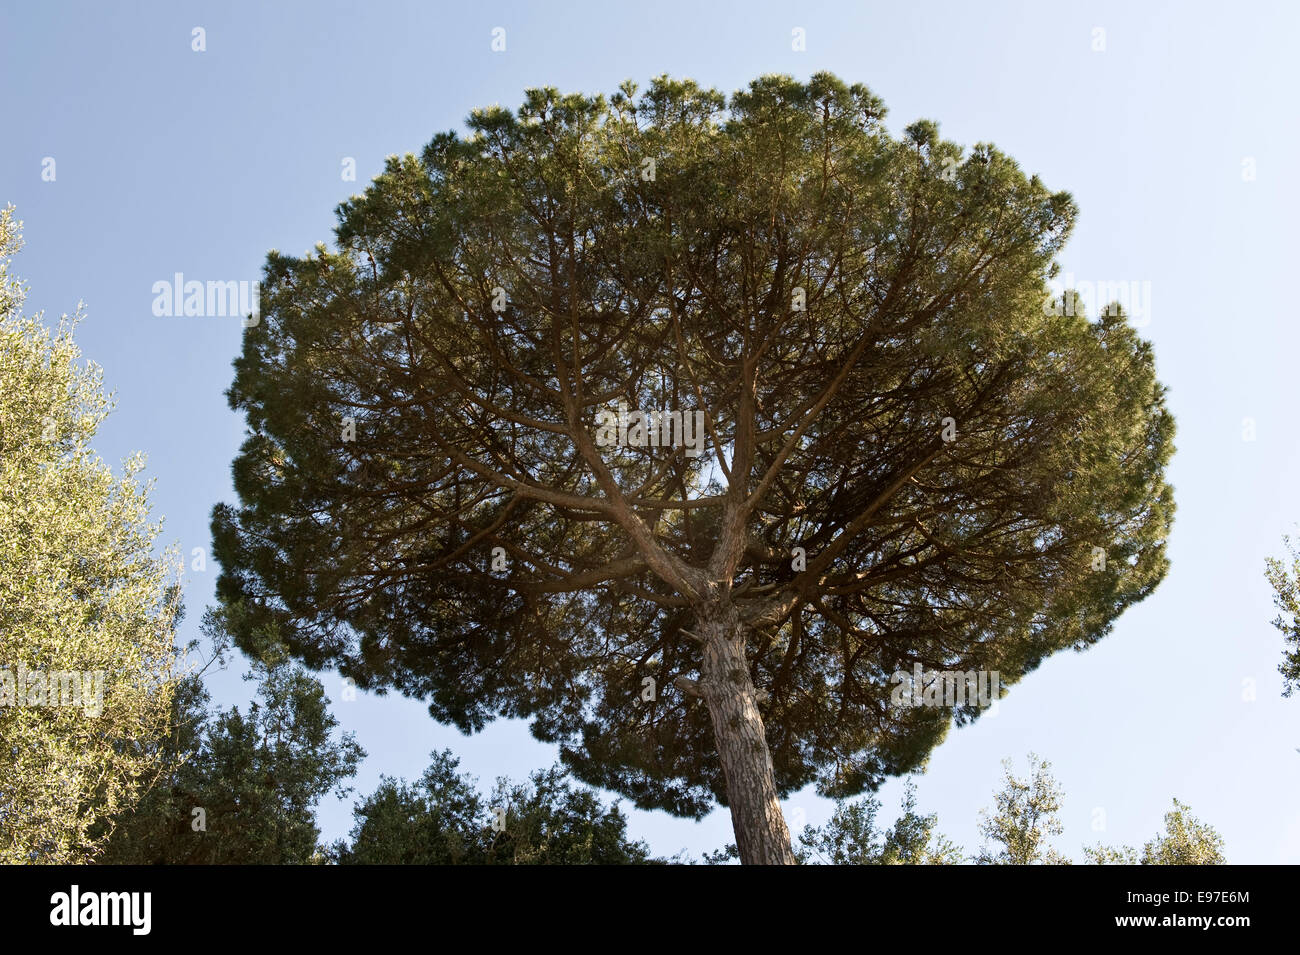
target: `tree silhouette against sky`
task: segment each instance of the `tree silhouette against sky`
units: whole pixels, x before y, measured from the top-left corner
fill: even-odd
[[[433,717],[472,732],[497,715],[526,718],[578,778],[678,814],[701,815],[717,801],[729,806],[743,863],[791,863],[794,854],[777,799],[814,782],[824,796],[850,797],[921,765],[952,723],[975,719],[979,705],[891,707],[890,675],[901,669],[990,670],[1012,685],[1056,650],[1088,647],[1164,577],[1173,493],[1163,479],[1174,431],[1150,350],[1115,307],[1088,321],[1070,294],[1049,302],[1047,283],[1077,210],[988,144],[965,152],[924,121],[891,138],[881,102],[865,88],[818,73],[808,83],[767,75],[731,97],[662,76],[640,94],[630,82],[610,98],[529,90],[522,108],[475,111],[467,135],[439,134],[419,156],[394,157],[365,193],[339,206],[335,251],[267,257],[260,324],[247,330],[229,400],[246,414],[250,433],[233,467],[240,506],[218,506],[212,518],[222,600],[240,604],[249,633],[271,627],[311,667],[335,666],[362,686],[426,699]],[[695,456],[672,414],[690,422],[702,411],[704,453]],[[611,414],[630,427],[609,445]],[[656,437],[635,412],[653,412]]]

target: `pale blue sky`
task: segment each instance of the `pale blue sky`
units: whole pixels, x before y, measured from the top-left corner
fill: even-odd
[[[148,453],[166,541],[206,549],[212,504],[233,499],[228,468],[244,427],[223,399],[240,336],[239,319],[154,318],[151,285],[178,272],[203,280],[256,280],[268,248],[297,253],[332,237],[333,207],[381,170],[384,156],[418,149],[482,104],[517,105],[530,85],[594,92],[669,71],[730,92],[766,71],[806,76],[822,68],[868,86],[888,104],[891,129],[928,117],[959,144],[992,141],[1052,187],[1071,190],[1083,212],[1061,265],[1081,280],[1150,283],[1150,336],[1179,427],[1171,474],[1178,506],[1167,581],[1088,653],[1057,656],[1012,690],[996,717],[950,735],[918,782],[921,809],[938,812],[944,832],[974,850],[978,809],[990,804],[1004,757],[1037,752],[1051,761],[1067,795],[1060,849],[1073,856],[1095,840],[1139,844],[1154,834],[1175,795],[1224,834],[1230,862],[1300,863],[1300,701],[1279,698],[1281,645],[1262,564],[1300,520],[1300,451],[1294,429],[1300,332],[1291,280],[1300,215],[1297,39],[1300,7],[1291,4],[1093,3],[751,3],[417,4],[371,3],[5,3],[0,6],[0,75],[4,79],[0,201],[15,203],[27,243],[14,266],[49,319],[88,303],[78,342],[117,392],[118,405],[97,446],[114,463],[136,448]],[[433,723],[420,703],[391,697],[339,702],[336,677],[326,676],[338,716],[370,752],[356,785],[369,792],[381,773],[418,776],[431,749],[451,746],[483,781],[548,765],[555,751],[531,739],[522,723],[498,723],[471,739]],[[731,838],[723,810],[701,823],[633,810],[631,828],[659,853],[716,848]],[[188,572],[186,633],[194,634],[217,572]],[[319,815],[328,839],[346,833],[351,804],[326,799]],[[808,791],[789,800],[788,815],[820,823],[831,807]],[[246,702],[250,688],[231,672],[213,682],[220,703]],[[340,181],[343,157],[356,158],[358,183]],[[891,815],[902,789],[892,781],[881,794]],[[491,30],[506,28],[507,51],[491,52]],[[206,52],[191,51],[192,28],[206,29]],[[807,51],[791,50],[793,28],[806,30]],[[55,158],[56,181],[42,181],[43,158]],[[1105,810],[1105,832],[1092,830],[1097,808]]]

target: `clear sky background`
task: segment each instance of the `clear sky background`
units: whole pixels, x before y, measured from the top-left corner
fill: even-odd
[[[11,268],[31,285],[28,305],[52,322],[84,299],[90,313],[77,338],[118,397],[97,449],[115,465],[136,448],[147,452],[166,543],[209,551],[209,514],[217,501],[234,501],[228,470],[244,428],[223,397],[241,338],[238,318],[154,318],[152,284],[179,272],[199,280],[257,280],[268,248],[296,254],[332,237],[333,208],[381,171],[385,155],[418,151],[436,132],[458,128],[476,105],[517,106],[529,86],[602,93],[667,71],[731,93],[762,73],[830,70],[884,98],[893,132],[921,117],[937,120],[946,139],[994,142],[1052,188],[1072,191],[1082,214],[1061,266],[1079,280],[1150,283],[1148,335],[1179,426],[1171,473],[1177,504],[1169,578],[1089,652],[1055,656],[1009,693],[996,716],[950,734],[917,781],[920,810],[937,812],[943,832],[974,851],[979,810],[991,804],[1006,756],[1023,772],[1030,750],[1048,758],[1066,793],[1059,849],[1074,857],[1096,840],[1139,845],[1156,833],[1175,796],[1224,834],[1230,863],[1300,863],[1300,699],[1280,698],[1282,643],[1263,566],[1300,519],[1300,450],[1295,427],[1300,322],[1293,283],[1300,205],[1298,124],[1300,5],[1281,3],[700,3],[71,3],[0,0],[0,203],[15,203],[27,244]],[[370,753],[355,784],[368,793],[381,773],[418,777],[431,750],[449,745],[484,783],[550,765],[555,749],[532,740],[522,722],[500,721],[472,738],[433,723],[421,703],[391,696],[342,701],[338,677],[325,674],[337,716]],[[630,830],[660,854],[718,848],[732,838],[725,810],[700,823],[632,809]],[[218,570],[209,557],[205,572],[187,571],[185,637],[195,636]],[[787,802],[787,819],[821,823],[833,807],[808,789]],[[327,840],[346,834],[352,804],[326,798],[319,815]],[[252,689],[233,669],[211,681],[217,703],[246,703]],[[901,781],[882,790],[887,823],[898,807]],[[491,51],[491,30],[506,28],[506,52]],[[355,158],[358,182],[341,181],[344,157]],[[206,29],[206,52],[191,50],[192,28]],[[55,181],[41,180],[44,157],[55,158]],[[806,51],[792,50],[793,29],[806,30]]]

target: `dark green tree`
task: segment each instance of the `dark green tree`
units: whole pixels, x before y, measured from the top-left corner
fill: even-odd
[[[924,121],[891,138],[881,102],[866,89],[820,73],[806,83],[769,75],[730,97],[667,77],[607,98],[533,89],[520,109],[475,111],[468,136],[438,134],[420,156],[395,157],[364,194],[340,206],[335,251],[267,256],[260,323],[248,329],[229,397],[250,428],[233,470],[240,506],[217,506],[212,520],[222,599],[246,607],[249,628],[277,625],[292,653],[312,667],[335,665],[362,686],[426,699],[433,717],[473,732],[497,715],[526,717],[578,778],[674,813],[700,816],[717,800],[729,806],[742,861],[789,864],[795,857],[777,799],[814,781],[828,797],[851,797],[918,767],[951,725],[976,718],[977,705],[890,707],[890,678],[897,669],[987,670],[1014,684],[1054,651],[1087,648],[1164,577],[1173,496],[1163,477],[1174,430],[1148,347],[1114,307],[1089,322],[1070,293],[1052,301],[1047,284],[1076,208],[989,144],[965,152]]]
[[[385,778],[377,790],[353,811],[357,819],[348,843],[337,842],[332,854],[340,864],[498,865],[563,864],[639,864],[652,862],[647,845],[627,839],[626,819],[616,804],[606,807],[590,789],[571,786],[558,768],[536,772],[525,785],[500,780],[488,799],[480,795],[471,776],[456,773],[458,761],[447,751],[433,753],[433,762],[417,784]]]
[[[321,798],[333,790],[341,799],[351,791],[347,784],[365,753],[349,733],[339,734],[321,682],[289,659],[271,643],[264,640],[245,678],[257,681],[257,698],[242,714],[239,708],[213,709],[200,671],[181,681],[176,697],[171,732],[163,748],[172,771],[158,780],[134,810],[118,821],[98,862],[112,864],[307,864],[317,857],[319,834],[313,810]],[[204,629],[215,638],[213,660],[225,663],[218,615],[208,614]]]

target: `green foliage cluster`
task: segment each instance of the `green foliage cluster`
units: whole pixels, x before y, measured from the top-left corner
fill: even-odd
[[[128,459],[120,478],[94,453],[90,443],[112,407],[98,367],[82,363],[72,334],[81,314],[64,318],[53,332],[36,316],[21,314],[26,290],[7,266],[20,245],[20,225],[9,208],[0,211],[0,863],[67,863],[88,860],[104,845],[105,823],[127,808],[165,766],[165,752],[157,743],[166,733],[175,688],[174,631],[180,611],[176,553],[154,555],[160,525],[149,518],[148,486],[137,480],[145,462],[139,454]],[[69,688],[103,682],[78,705]],[[47,689],[37,690],[28,678],[38,672]],[[77,674],[68,684],[54,674]]]
[[[882,834],[875,820],[881,804],[874,795],[854,802],[839,802],[831,818],[822,827],[807,826],[799,836],[801,863],[841,865],[891,864],[1069,865],[1070,860],[1050,845],[1050,837],[1062,834],[1061,810],[1064,794],[1048,762],[1030,753],[1028,775],[1016,776],[1009,760],[1004,763],[1004,784],[995,794],[993,809],[981,811],[980,832],[986,842],[973,856],[937,832],[937,816],[917,814],[914,786],[909,782],[900,815],[892,827]],[[1224,865],[1223,840],[1216,830],[1192,816],[1188,806],[1175,799],[1173,809],[1164,816],[1165,829],[1145,844],[1141,852],[1130,847],[1097,845],[1083,848],[1084,861],[1094,864],[1191,865]],[[706,861],[723,862],[734,856],[734,846],[706,857]]]
[[[213,709],[200,671],[185,678],[175,698],[171,732],[164,747],[170,771],[156,781],[133,811],[119,820],[98,862],[113,864],[306,864],[317,858],[319,833],[313,812],[318,801],[331,791],[342,797],[352,791],[347,784],[365,753],[349,733],[339,734],[321,681],[290,661],[273,643],[264,641],[245,678],[257,682],[256,698],[243,713],[238,707]],[[209,611],[204,629],[213,641],[213,661],[226,661],[223,614]]]
[[[644,864],[654,862],[645,843],[627,839],[626,818],[616,805],[605,806],[587,787],[574,787],[557,767],[535,773],[526,784],[500,779],[487,797],[480,793],[471,777],[457,772],[458,761],[447,750],[433,753],[431,765],[416,783],[387,779],[353,811],[357,819],[348,843],[340,842],[333,847],[332,857],[341,864],[532,865],[581,864]]]

